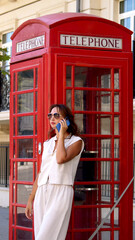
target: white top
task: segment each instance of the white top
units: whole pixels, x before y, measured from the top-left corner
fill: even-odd
[[[38,178],[38,186],[40,186],[47,183],[48,177],[49,179],[49,183],[54,184],[55,184],[74,185],[74,180],[76,173],[77,168],[80,158],[82,152],[84,147],[84,143],[82,139],[80,137],[76,136],[72,135],[74,136],[69,135],[68,137],[64,139],[64,144],[66,149],[67,148],[72,144],[80,140],[82,140],[82,148],[79,154],[69,161],[61,164],[58,164],[56,158],[56,154],[57,148],[54,152],[55,142],[55,141],[57,138],[56,134],[55,136],[48,140],[44,142],[43,146],[43,150],[41,167],[41,171]]]

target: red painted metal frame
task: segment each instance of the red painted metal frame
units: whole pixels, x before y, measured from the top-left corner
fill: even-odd
[[[43,59],[35,59],[28,62],[24,62],[22,68],[22,63],[12,65],[11,70],[11,82],[10,105],[10,127],[10,142],[10,199],[9,223],[10,232],[9,230],[9,239],[17,239],[17,231],[21,230],[23,231],[32,232],[32,239],[34,239],[34,231],[33,233],[34,225],[32,228],[28,227],[20,226],[17,222],[17,208],[26,208],[26,201],[22,204],[19,203],[17,197],[17,191],[19,184],[24,185],[32,186],[35,180],[40,165],[41,159],[41,155],[38,154],[38,143],[43,141],[43,118],[39,117],[43,114],[42,101],[43,103],[43,84],[42,82],[43,78],[42,74],[44,73],[42,71]],[[34,84],[33,89],[22,91],[17,91],[17,73],[21,71],[30,70],[28,69],[33,69],[34,73],[33,84]],[[26,93],[33,93],[33,112],[23,113],[18,113],[17,108],[17,96]],[[33,139],[33,158],[25,158],[23,159],[18,157],[17,140],[20,139]],[[33,116],[33,135],[31,136],[28,135],[18,136],[18,127],[17,118],[24,116]],[[18,181],[18,167],[17,162],[33,162],[33,181]],[[38,72],[38,87],[35,86],[36,78],[36,68]],[[35,123],[37,117],[37,133],[35,132],[36,128]],[[36,103],[36,94],[38,94],[38,98]],[[14,75],[15,77],[15,81],[13,81]],[[15,102],[12,101],[15,97]],[[37,104],[37,110],[35,109]],[[15,118],[15,124],[13,123]],[[13,148],[15,148],[15,153],[13,149]],[[15,85],[15,90],[14,87],[14,83]],[[15,142],[15,147],[14,145]],[[33,221],[32,224],[33,226]]]
[[[110,181],[90,182],[75,182],[75,185],[79,185],[96,184],[110,184],[111,188],[111,204],[102,205],[98,206],[97,205],[73,206],[72,215],[72,229],[68,230],[72,232],[72,240],[74,240],[74,233],[79,231],[80,232],[87,232],[91,233],[96,229],[74,229],[74,210],[77,208],[112,208],[114,204],[114,187],[119,183],[119,196],[132,178],[131,170],[132,168],[132,151],[127,153],[126,142],[130,134],[130,149],[132,145],[131,130],[129,133],[128,130],[129,125],[132,129],[132,114],[131,110],[132,106],[131,102],[132,98],[131,86],[126,80],[131,77],[132,67],[131,68],[131,72],[127,70],[130,64],[131,64],[132,60],[130,55],[124,59],[123,53],[116,60],[116,55],[111,55],[111,60],[103,55],[97,56],[91,56],[86,58],[82,56],[79,58],[72,54],[72,56],[68,55],[63,56],[63,52],[60,54],[55,53],[55,59],[57,54],[56,74],[56,81],[55,86],[63,85],[63,97],[60,90],[57,86],[55,93],[55,102],[64,102],[66,105],[66,90],[70,89],[72,92],[72,110],[73,114],[77,113],[88,114],[107,114],[111,116],[111,124],[112,134],[108,136],[108,135],[96,135],[86,134],[81,137],[107,138],[105,139],[110,138],[112,143],[111,146],[111,150],[112,154],[111,158],[104,159],[102,158],[81,159],[81,161],[111,161],[111,174],[112,178]],[[111,85],[110,89],[75,87],[74,84],[74,66],[84,66],[106,68],[111,68]],[[81,111],[75,111],[74,106],[74,90],[104,91],[111,92],[111,111],[109,112]],[[114,237],[114,232],[117,231],[119,232],[119,240],[125,239],[129,238],[132,239],[132,230],[129,234],[129,230],[124,230],[129,224],[131,229],[132,221],[132,215],[131,211],[132,207],[131,200],[132,202],[132,186],[128,191],[125,196],[117,207],[119,213],[118,214],[119,222],[118,226],[115,226],[114,221],[114,213],[112,213],[111,218],[111,224],[109,228],[103,228],[99,231],[110,231],[111,235],[111,240],[115,240]],[[71,67],[72,83],[72,87],[66,87],[66,66],[70,65]],[[119,160],[120,164],[120,179],[116,181],[114,178],[114,162]],[[119,89],[114,89],[114,69],[119,69],[119,73],[120,85]],[[119,138],[120,154],[119,158],[115,158],[114,153],[114,140]],[[119,116],[119,135],[114,135],[114,116]],[[119,93],[119,112],[114,112],[114,94]],[[128,85],[129,84],[130,88],[130,94],[124,94]],[[125,214],[126,210],[126,216],[129,216],[129,211],[131,215],[127,220],[123,221]],[[127,118],[130,123],[130,124],[127,123]],[[125,206],[129,205],[128,206],[125,211]],[[130,101],[130,105],[128,105],[128,101]],[[125,158],[125,153],[128,158]],[[128,131],[124,131],[125,128]]]

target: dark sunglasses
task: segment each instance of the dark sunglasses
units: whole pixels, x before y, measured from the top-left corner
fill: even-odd
[[[50,120],[52,117],[53,115],[55,119],[59,119],[61,117],[59,116],[63,116],[61,114],[57,113],[51,114],[53,113],[48,113],[48,119]]]

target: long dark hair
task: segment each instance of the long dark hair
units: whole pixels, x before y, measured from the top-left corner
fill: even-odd
[[[54,107],[55,109],[55,107],[59,109],[59,111],[64,118],[68,118],[70,122],[70,126],[69,124],[67,131],[69,133],[71,133],[71,135],[75,135],[78,136],[79,135],[79,131],[77,126],[75,122],[74,121],[74,117],[70,109],[66,105],[62,104],[53,104],[52,106],[51,104],[49,111],[50,109],[50,113]],[[51,137],[54,136],[54,132],[51,131],[53,130],[50,130],[48,135],[51,135]]]

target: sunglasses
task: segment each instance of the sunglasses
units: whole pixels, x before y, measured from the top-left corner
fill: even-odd
[[[59,116],[63,116],[61,114],[57,113],[51,114],[53,113],[48,113],[48,117],[49,121],[52,117],[52,115],[55,119],[59,119],[61,117]]]

